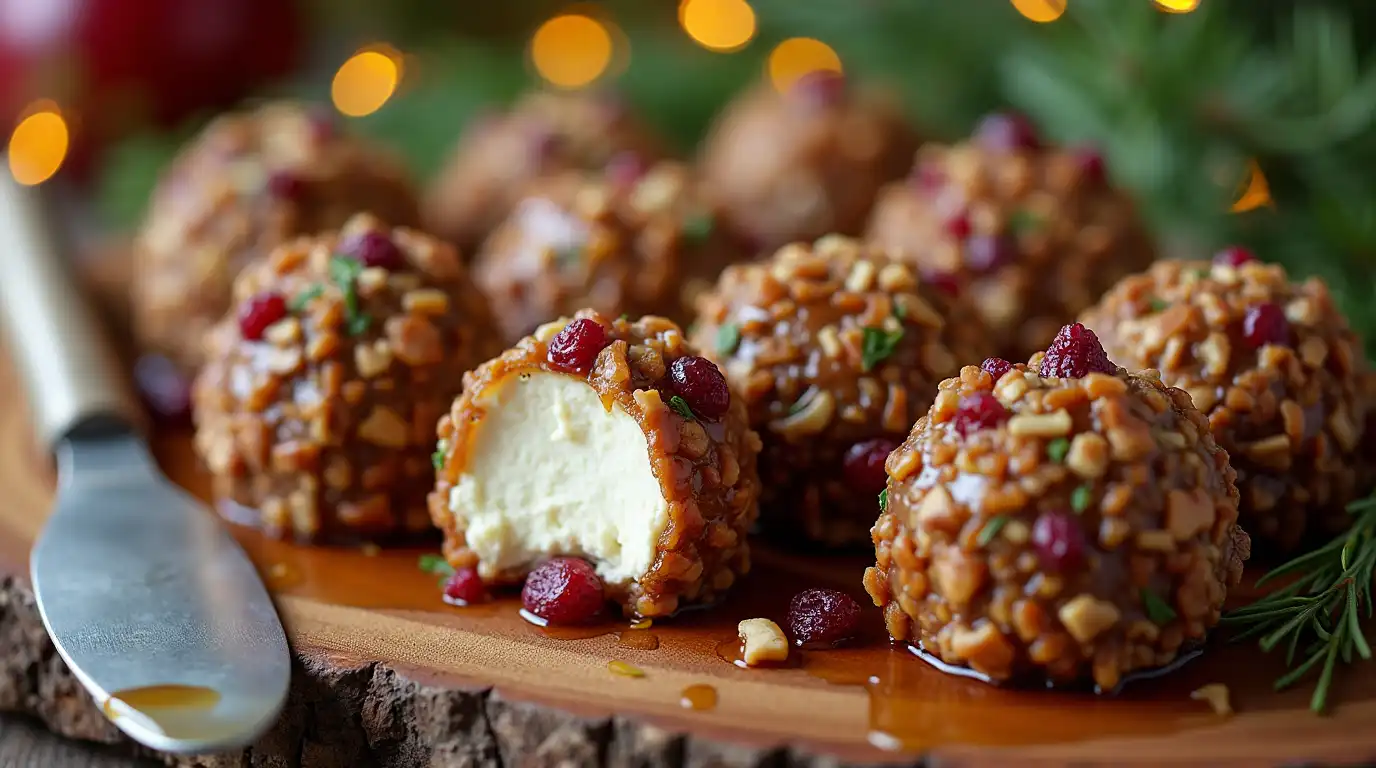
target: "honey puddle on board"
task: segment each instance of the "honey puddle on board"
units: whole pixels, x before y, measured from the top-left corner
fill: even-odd
[[[151,723],[166,736],[177,739],[199,739],[213,737],[214,728],[207,716],[220,702],[221,696],[219,692],[209,687],[168,684],[125,689],[114,692],[107,698],[102,707],[105,716],[114,722],[122,718],[138,718]]]

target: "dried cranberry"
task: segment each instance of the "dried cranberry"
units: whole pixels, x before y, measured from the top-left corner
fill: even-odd
[[[446,602],[458,605],[468,605],[482,602],[486,597],[486,588],[475,568],[468,567],[456,570],[447,580],[444,586],[444,598]]]
[[[971,226],[970,221],[967,215],[961,213],[947,219],[944,226],[947,233],[952,237],[958,240],[963,240],[969,236],[971,232]]]
[[[984,360],[981,364],[981,369],[990,374],[993,380],[996,382],[1005,374],[1014,368],[1013,364],[1006,360],[996,357],[992,357]]]
[[[1017,243],[1011,235],[980,235],[970,236],[965,242],[964,258],[967,265],[975,272],[981,274],[992,272],[1014,261],[1017,253]]]
[[[1106,178],[1106,167],[1103,155],[1096,149],[1092,147],[1080,147],[1073,152],[1073,158],[1083,180],[1093,183],[1102,183]]]
[[[959,278],[953,273],[936,271],[923,274],[923,281],[942,293],[953,297],[959,295],[961,286]]]
[[[953,423],[954,428],[963,436],[980,430],[997,427],[1009,418],[1011,414],[993,394],[980,392],[965,396],[959,401]]]
[[[1036,130],[1025,116],[1014,113],[994,113],[982,119],[975,132],[976,141],[986,148],[995,151],[1036,150],[1041,146]]]
[[[796,594],[791,602],[787,619],[790,635],[796,645],[815,644],[834,645],[855,636],[861,617],[861,607],[857,601],[843,592],[832,589],[809,589]]]
[[[579,373],[585,373],[590,370],[599,352],[609,343],[603,326],[594,320],[587,318],[580,318],[572,321],[549,342],[547,357],[549,361],[559,367]]]
[[[846,90],[846,80],[842,73],[830,70],[814,70],[799,77],[790,89],[789,93],[808,106],[820,108],[834,106],[842,101]]]
[[[709,419],[719,418],[727,412],[730,404],[730,390],[725,378],[718,367],[706,358],[694,356],[676,359],[669,368],[674,390],[687,401],[694,414]]]
[[[636,152],[624,151],[616,154],[608,161],[605,172],[607,179],[614,185],[620,187],[629,187],[635,184],[646,172],[646,166],[644,161]]]
[[[297,175],[287,171],[278,171],[271,174],[267,180],[267,190],[274,197],[281,200],[298,200],[303,196],[305,189],[305,182]]]
[[[369,230],[349,236],[338,246],[340,253],[358,261],[367,267],[375,267],[391,270],[398,270],[405,266],[404,254],[388,235],[382,232]]]
[[[262,293],[252,297],[240,307],[237,318],[241,334],[245,340],[254,341],[261,340],[268,327],[287,316],[288,312],[287,302],[280,293]]]
[[[1048,571],[1059,573],[1072,568],[1081,563],[1083,559],[1085,543],[1083,532],[1077,519],[1067,512],[1048,512],[1040,515],[1033,525],[1032,542],[1041,566]]]
[[[1257,260],[1250,250],[1240,246],[1231,246],[1221,250],[1214,255],[1213,260],[1214,264],[1236,267]]]
[[[890,453],[898,448],[898,443],[888,438],[877,438],[853,444],[848,450],[843,459],[843,469],[848,485],[858,493],[878,493],[885,487],[887,480],[885,462]]]
[[[560,154],[566,143],[564,137],[548,126],[542,125],[535,125],[528,131],[528,145],[533,167],[542,167]]]
[[[1043,377],[1081,378],[1092,372],[1115,374],[1118,369],[1109,359],[1105,350],[1095,334],[1081,323],[1075,323],[1062,327],[1043,357],[1039,372]]]
[[[315,107],[309,111],[308,118],[312,139],[317,143],[323,144],[337,136],[338,124],[334,111],[323,107]]]
[[[1282,309],[1274,303],[1265,302],[1249,306],[1243,320],[1243,336],[1248,345],[1254,348],[1258,348],[1268,344],[1280,345],[1289,343],[1290,337],[1290,324]]]
[[[527,611],[553,624],[580,624],[594,621],[602,612],[605,601],[602,581],[591,564],[581,559],[564,557],[548,560],[530,572],[522,589],[522,604]]]
[[[147,354],[140,357],[134,365],[133,374],[136,386],[149,410],[157,420],[170,423],[183,422],[190,415],[191,393],[191,380],[172,361],[161,355]]]

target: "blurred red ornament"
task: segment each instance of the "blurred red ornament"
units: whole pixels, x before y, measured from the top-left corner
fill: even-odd
[[[0,0],[0,117],[11,124],[26,105],[41,97],[55,101],[72,120],[74,149],[65,167],[80,172],[103,143],[140,125],[171,126],[200,110],[229,106],[267,80],[291,72],[302,49],[303,20],[296,0]]]

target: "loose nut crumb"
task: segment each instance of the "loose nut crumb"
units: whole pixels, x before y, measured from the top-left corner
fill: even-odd
[[[1191,692],[1190,697],[1194,700],[1207,702],[1216,715],[1225,716],[1231,716],[1234,711],[1231,706],[1230,699],[1230,692],[1227,686],[1223,684],[1207,684]]]
[[[738,635],[743,643],[743,659],[748,666],[754,666],[765,663],[787,661],[789,648],[786,636],[775,622],[762,618],[742,620],[738,626]]]

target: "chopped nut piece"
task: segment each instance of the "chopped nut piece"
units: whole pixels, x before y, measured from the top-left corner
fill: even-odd
[[[1117,622],[1121,614],[1115,605],[1086,594],[1081,594],[1065,603],[1057,613],[1061,622],[1075,639],[1082,643],[1089,643],[1102,632]]]
[[[1019,414],[1012,417],[1008,423],[1009,432],[1014,436],[1025,437],[1060,437],[1069,434],[1073,423],[1068,413],[1062,409],[1051,413],[1037,414]]]
[[[743,660],[747,665],[752,666],[773,662],[782,662],[788,660],[789,646],[786,636],[775,622],[762,618],[742,620],[738,626],[738,634],[743,644]]]
[[[1229,716],[1234,713],[1230,701],[1230,692],[1227,686],[1223,684],[1207,684],[1191,692],[1191,699],[1199,701],[1205,701],[1216,714],[1222,716]]]

